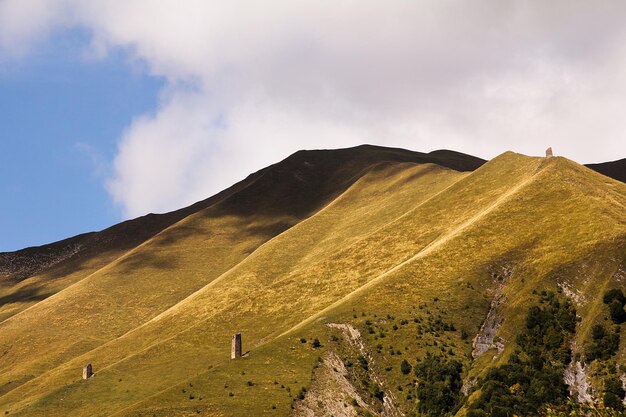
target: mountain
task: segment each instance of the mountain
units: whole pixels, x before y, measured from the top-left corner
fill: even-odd
[[[604,163],[592,164],[585,165],[590,169],[617,180],[626,183],[626,158],[619,160]]]
[[[623,292],[626,288],[626,185],[564,158],[534,158],[508,152],[488,162],[452,151],[425,153],[369,146],[348,149],[298,152],[207,200],[170,214],[145,216],[97,233],[82,235],[56,244],[0,255],[1,286],[0,301],[0,410],[14,416],[188,416],[295,416],[414,415],[416,411],[437,415],[531,415],[547,403],[562,404],[569,397],[619,407],[621,379],[626,380],[626,343],[620,335],[626,320]],[[230,360],[231,336],[241,332],[244,356]],[[82,380],[83,366],[92,364],[95,376]]]

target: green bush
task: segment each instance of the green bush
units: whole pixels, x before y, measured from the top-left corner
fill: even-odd
[[[380,387],[377,383],[372,383],[370,386],[369,392],[372,397],[376,398],[381,401],[383,401],[384,397],[384,393]]]
[[[621,324],[626,322],[626,311],[623,309],[626,304],[626,298],[623,293],[621,289],[613,289],[606,292],[603,297],[603,302],[609,306],[609,310],[610,316],[613,322],[617,324]]]
[[[624,406],[622,401],[626,393],[622,387],[622,383],[620,379],[614,376],[606,378],[604,385],[604,389],[603,402],[605,407],[610,408],[616,411],[624,411]]]
[[[626,312],[624,309],[624,305],[619,300],[615,299],[609,305],[609,311],[611,319],[615,324],[621,324],[626,322]]]
[[[615,300],[619,301],[622,305],[626,304],[626,297],[623,293],[621,289],[613,289],[606,292],[603,297],[603,303],[608,304]]]
[[[412,367],[406,359],[401,362],[400,369],[402,373],[402,374],[407,375],[411,372],[412,368]]]
[[[584,351],[585,355],[585,361],[590,362],[597,359],[602,360],[606,360],[613,356],[618,351],[620,339],[619,329],[616,325],[616,329],[613,332],[607,331],[603,325],[597,324],[592,327],[592,341],[586,347]]]
[[[436,416],[444,416],[456,410],[459,406],[459,402],[462,397],[461,391],[462,381],[461,375],[462,371],[462,364],[457,360],[448,360],[442,356],[437,356],[427,353],[423,360],[416,364],[415,369],[415,374],[418,379],[418,386],[416,394],[419,401],[418,406],[418,410],[421,415]]]
[[[358,355],[357,358],[362,369],[367,371],[368,369],[369,371],[369,364],[367,360],[364,356],[360,355]]]

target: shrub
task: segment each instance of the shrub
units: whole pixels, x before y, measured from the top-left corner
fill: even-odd
[[[448,360],[441,356],[435,356],[428,352],[423,360],[418,363],[415,367],[415,374],[419,380],[419,382],[416,392],[417,398],[419,399],[418,408],[419,413],[432,416],[441,416],[446,415],[456,409],[462,396],[460,392],[462,385],[461,373],[462,371],[462,363],[456,360]]]
[[[402,373],[402,374],[407,375],[411,372],[412,368],[412,367],[406,359],[401,362],[400,369]]]
[[[622,304],[622,305],[626,304],[626,297],[623,293],[621,289],[613,289],[606,292],[603,297],[603,302],[606,304],[610,304],[612,301],[616,300]]]
[[[586,361],[590,362],[597,359],[602,360],[608,359],[616,353],[619,347],[620,336],[618,327],[612,332],[607,331],[603,325],[597,324],[592,327],[592,341],[586,347],[584,351]]]
[[[316,338],[312,341],[311,346],[316,349],[322,346],[318,338]]]
[[[626,304],[626,298],[623,293],[621,289],[613,289],[606,292],[603,297],[603,302],[608,305],[609,309],[610,316],[613,322],[617,324],[621,324],[626,322],[626,311],[624,311],[624,307]]]
[[[366,372],[369,368],[369,365],[367,360],[364,356],[360,355],[358,355],[357,358],[362,369],[366,370]]]
[[[626,322],[626,312],[624,309],[624,304],[619,301],[620,300],[615,299],[609,303],[609,311],[611,319],[615,324],[621,324]]]
[[[624,406],[622,400],[626,394],[622,386],[622,383],[620,379],[615,376],[606,378],[604,385],[604,391],[603,400],[604,406],[612,409],[616,411],[624,411]]]
[[[370,387],[369,391],[371,396],[378,399],[378,400],[383,401],[384,397],[384,393],[380,387],[377,383],[374,383],[370,385]]]

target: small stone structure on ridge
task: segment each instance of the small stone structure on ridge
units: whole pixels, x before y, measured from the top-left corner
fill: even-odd
[[[242,344],[241,333],[236,333],[236,334],[232,336],[231,355],[231,359],[241,358],[242,354]]]
[[[87,364],[87,365],[83,367],[83,379],[87,379],[93,376],[94,375],[92,366],[91,364]]]
[[[546,158],[554,157],[553,156],[553,151],[551,147],[549,147],[546,151]]]

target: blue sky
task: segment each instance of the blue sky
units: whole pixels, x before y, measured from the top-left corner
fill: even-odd
[[[88,35],[80,31],[69,31],[61,34],[36,47],[25,59],[8,59],[0,63],[0,188],[2,195],[0,202],[0,251],[7,251],[54,241],[80,233],[104,228],[121,220],[121,209],[115,206],[102,184],[109,173],[118,138],[135,116],[155,109],[162,80],[149,76],[133,67],[123,53],[112,54],[103,59],[95,60],[85,58],[89,39]]]
[[[509,150],[539,156],[551,145],[556,154],[584,163],[626,158],[626,14],[622,3],[561,0],[546,2],[476,0],[471,2],[350,0],[334,1],[307,0],[270,2],[182,0],[132,0],[0,0],[0,233],[0,251],[47,243],[151,212],[170,211],[204,199],[257,170],[302,149],[349,147],[365,143],[400,147],[425,152],[445,148],[489,158]]]

